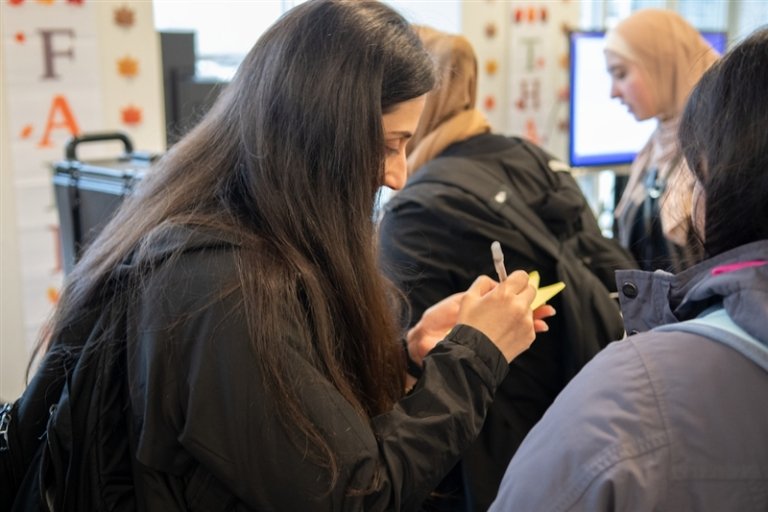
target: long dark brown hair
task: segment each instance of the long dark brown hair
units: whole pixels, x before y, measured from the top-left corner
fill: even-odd
[[[434,84],[432,63],[405,19],[379,1],[308,1],[285,14],[257,41],[210,112],[159,161],[132,197],[127,200],[68,277],[49,335],[53,348],[64,331],[92,310],[111,306],[100,290],[130,254],[139,267],[157,237],[166,227],[182,224],[216,229],[238,242],[237,267],[252,348],[267,383],[284,405],[283,422],[303,434],[336,479],[339,469],[329,445],[298,404],[287,367],[286,319],[296,319],[298,335],[312,344],[314,364],[364,419],[388,410],[403,391],[403,365],[391,285],[378,273],[372,210],[383,177],[384,145],[382,115],[398,103],[426,94]]]

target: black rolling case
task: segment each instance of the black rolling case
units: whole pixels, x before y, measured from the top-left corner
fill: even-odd
[[[53,180],[56,204],[59,216],[62,259],[65,274],[72,269],[84,248],[95,237],[108,221],[124,199],[141,179],[156,155],[134,152],[133,145],[127,135],[117,132],[88,134],[72,138],[65,147],[65,160],[55,163]],[[78,160],[76,150],[80,145],[108,141],[119,141],[123,143],[124,153],[113,159],[82,161]]]

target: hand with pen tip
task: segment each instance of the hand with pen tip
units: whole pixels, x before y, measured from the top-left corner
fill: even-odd
[[[535,332],[544,332],[549,329],[545,319],[555,314],[555,309],[548,305],[531,306],[537,298],[538,284],[533,277],[522,271],[515,271],[507,278],[503,264],[503,256],[499,247],[492,250],[494,262],[501,281],[497,282],[487,276],[479,276],[467,291],[449,296],[425,311],[420,320],[409,332],[407,336],[409,355],[415,362],[420,363],[424,357],[447,333],[455,324],[466,324],[483,332],[500,350],[509,361],[527,349],[535,339]]]
[[[535,296],[535,291],[529,283],[528,274],[523,271],[515,271],[499,284],[488,276],[480,276],[464,294],[458,316],[458,323],[471,326],[483,332],[497,347],[503,354],[508,362],[529,348],[535,338],[534,316],[531,312],[530,306]]]

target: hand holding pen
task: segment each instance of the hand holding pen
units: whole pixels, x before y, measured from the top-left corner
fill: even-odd
[[[500,350],[509,361],[528,348],[535,337],[535,332],[547,331],[548,327],[544,319],[555,314],[555,309],[547,305],[536,308],[531,315],[531,304],[536,294],[528,276],[524,271],[517,271],[507,276],[500,245],[497,241],[492,247],[493,260],[499,279],[499,284],[487,276],[479,276],[467,291],[449,296],[425,311],[418,323],[407,334],[407,345],[410,357],[418,363],[447,333],[456,324],[470,325],[484,333]]]

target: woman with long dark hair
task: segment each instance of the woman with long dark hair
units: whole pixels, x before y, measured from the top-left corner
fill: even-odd
[[[406,21],[381,2],[309,1],[288,12],[260,38],[208,115],[161,159],[88,250],[67,281],[53,322],[45,357],[26,393],[35,393],[52,380],[66,379],[67,409],[89,401],[96,408],[84,415],[99,439],[81,441],[92,449],[120,437],[125,445],[97,459],[109,468],[89,468],[94,488],[89,502],[66,502],[76,494],[42,478],[45,500],[64,500],[60,508],[107,509],[127,500],[142,510],[194,509],[214,504],[221,508],[268,510],[408,510],[416,507],[478,432],[495,389],[507,372],[507,363],[529,346],[543,321],[529,311],[534,293],[524,272],[513,273],[503,284],[480,277],[467,292],[435,305],[407,335],[407,346],[439,343],[425,362],[423,378],[405,398],[405,359],[397,322],[397,296],[377,268],[372,209],[380,186],[402,187],[406,177],[405,149],[434,81],[432,62]],[[88,353],[116,386],[84,386],[70,366]],[[94,404],[115,404],[124,417],[107,424]],[[72,437],[86,432],[73,411]],[[52,413],[51,425],[62,425],[61,402]],[[49,428],[49,439],[69,441]],[[24,411],[14,419],[24,425]]]

